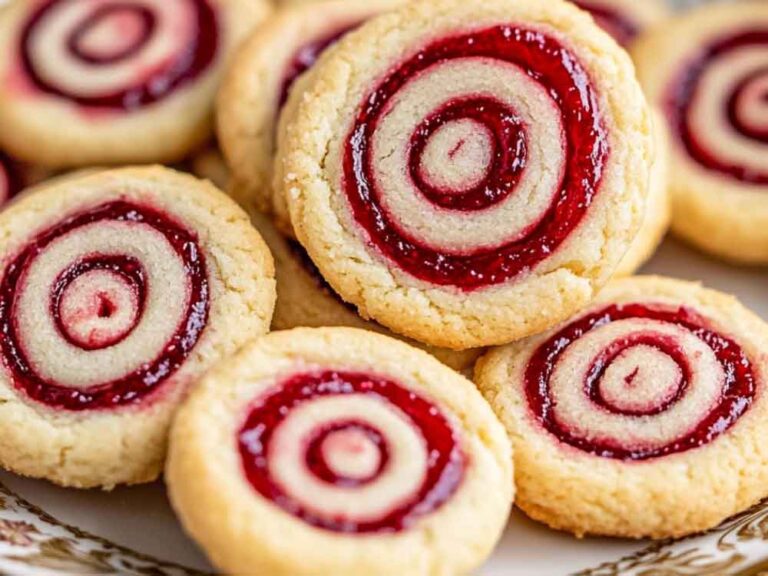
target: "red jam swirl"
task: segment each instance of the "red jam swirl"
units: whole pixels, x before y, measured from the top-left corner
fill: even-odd
[[[220,46],[219,16],[208,0],[186,0],[191,8],[193,21],[187,44],[179,47],[173,57],[147,69],[132,85],[120,86],[101,94],[81,94],[47,79],[39,67],[32,45],[32,36],[41,28],[49,25],[46,19],[69,0],[46,0],[31,13],[24,26],[20,38],[19,52],[24,73],[38,90],[87,107],[132,111],[157,103],[192,82],[211,68],[217,57]],[[130,0],[124,0],[94,5],[87,15],[72,27],[62,46],[58,47],[63,57],[72,59],[100,74],[105,67],[126,64],[145,49],[157,34],[174,35],[174,31],[167,28],[171,22],[160,23],[152,9],[143,3]],[[139,26],[119,48],[105,52],[90,48],[85,40],[91,31],[109,19],[132,16]]]
[[[745,31],[723,38],[706,46],[693,58],[688,60],[668,88],[665,107],[671,125],[691,158],[709,170],[720,173],[747,184],[768,185],[768,169],[762,170],[723,159],[699,137],[700,130],[707,130],[693,114],[693,104],[701,88],[700,84],[709,67],[718,60],[744,49],[759,48],[768,53],[768,30],[757,29]],[[768,66],[753,71],[734,86],[724,86],[723,108],[722,112],[732,130],[746,140],[762,146],[768,145],[768,128],[755,129],[741,121],[740,102],[745,90],[757,80],[768,78]],[[763,96],[763,101],[768,101],[768,90]]]
[[[592,81],[576,55],[558,40],[542,32],[515,25],[504,25],[436,40],[394,68],[364,99],[344,146],[342,187],[355,219],[375,247],[390,261],[415,278],[440,286],[451,286],[471,291],[513,280],[552,256],[581,222],[599,191],[609,154],[608,136]],[[551,205],[539,222],[534,223],[523,238],[501,245],[479,249],[463,254],[445,253],[427,246],[404,231],[385,206],[377,175],[372,143],[379,123],[387,113],[396,95],[421,74],[448,61],[469,58],[492,59],[516,66],[544,87],[560,110],[564,130],[565,164]],[[525,168],[526,136],[513,111],[490,96],[468,95],[449,103],[446,109],[435,112],[412,137],[412,146],[418,149],[423,139],[422,130],[432,131],[442,122],[464,118],[484,123],[497,140],[493,165],[481,182],[471,191],[452,199],[446,191],[423,189],[424,195],[443,208],[467,213],[490,208],[513,193],[520,171]],[[419,174],[420,159],[413,153],[405,170],[412,176]]]
[[[353,533],[382,533],[406,530],[421,518],[435,511],[452,497],[462,481],[466,464],[458,436],[452,425],[430,401],[388,379],[356,372],[327,371],[316,373],[300,373],[286,379],[252,405],[236,439],[244,473],[255,490],[284,510],[313,526],[334,532]],[[372,401],[390,404],[392,409],[406,417],[424,444],[429,455],[420,488],[399,501],[397,506],[364,521],[357,521],[341,516],[327,515],[315,509],[298,494],[290,494],[275,478],[271,469],[271,461],[275,456],[272,445],[273,439],[293,411],[319,398],[343,398],[352,396],[362,396]],[[302,444],[303,462],[299,463],[303,474],[348,493],[350,498],[355,498],[355,489],[375,483],[388,468],[397,454],[392,453],[387,431],[368,421],[364,412],[329,422],[323,422],[306,438],[293,439]],[[321,449],[324,439],[339,431],[361,433],[378,452],[375,467],[363,477],[349,477],[334,471]]]
[[[113,201],[68,218],[31,240],[6,267],[0,286],[0,349],[3,364],[13,386],[30,399],[52,408],[73,411],[108,409],[137,404],[154,392],[182,366],[199,340],[207,324],[209,307],[209,290],[205,259],[195,236],[155,209],[125,201]],[[139,369],[116,380],[81,389],[61,385],[42,376],[27,357],[24,342],[20,339],[17,326],[19,292],[24,289],[25,273],[55,240],[91,224],[112,221],[148,225],[163,235],[183,264],[189,284],[189,303],[183,320],[157,357],[143,364]],[[106,348],[117,343],[113,338],[90,343],[79,341],[68,334],[70,328],[64,325],[60,312],[61,296],[76,279],[95,270],[110,271],[123,277],[137,294],[138,318],[143,309],[148,286],[140,263],[132,257],[95,253],[63,269],[50,293],[49,310],[63,337],[76,346],[86,351]],[[111,313],[109,302],[105,302],[104,314]],[[120,335],[126,337],[131,327]]]
[[[539,346],[529,361],[525,374],[525,393],[530,410],[540,425],[560,441],[580,450],[600,457],[632,461],[641,461],[683,452],[705,446],[730,429],[750,407],[757,393],[757,381],[750,359],[735,341],[713,330],[699,314],[685,307],[638,304],[611,305],[572,322]],[[559,362],[570,346],[590,332],[614,322],[628,319],[645,319],[673,324],[686,330],[710,348],[721,365],[725,377],[717,403],[709,409],[704,418],[693,424],[684,435],[662,446],[623,445],[614,440],[576,435],[556,417],[557,407],[550,392],[550,380]],[[686,354],[674,339],[655,332],[642,330],[617,340],[598,354],[582,384],[584,394],[597,409],[606,413],[641,419],[660,414],[679,402],[691,385],[692,364],[698,360]],[[599,384],[608,366],[623,352],[637,346],[649,346],[671,359],[679,368],[679,379],[666,395],[655,403],[638,409],[626,409],[602,397]]]

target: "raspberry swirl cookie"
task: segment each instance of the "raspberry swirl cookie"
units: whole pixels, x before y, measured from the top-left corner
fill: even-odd
[[[333,0],[317,2],[279,10],[256,31],[243,46],[226,75],[220,94],[217,113],[219,134],[224,152],[233,171],[241,203],[251,204],[264,212],[272,212],[272,166],[274,161],[276,130],[279,114],[297,78],[312,66],[322,52],[337,41],[347,32],[372,16],[401,4],[403,0]]]
[[[587,303],[615,270],[641,224],[652,152],[650,115],[627,54],[584,13],[566,2],[525,0],[415,2],[372,20],[348,35],[305,76],[305,96],[295,92],[278,157],[279,183],[297,236],[332,287],[362,313],[397,332],[433,345],[459,349],[507,342],[550,327]]]
[[[768,456],[764,440],[768,431],[768,402],[765,391],[768,362],[768,326],[732,298],[687,282],[651,277],[639,277],[610,284],[588,310],[550,332],[493,351],[479,362],[475,380],[513,437],[518,505],[533,518],[567,531],[629,537],[679,536],[709,529],[768,495]]]
[[[491,551],[505,525],[513,494],[510,445],[502,426],[472,384],[425,353],[384,335],[348,328],[302,329],[270,333],[212,371],[194,392],[175,420],[166,475],[172,502],[188,532],[202,545],[215,565],[224,572],[298,576],[311,574],[378,575],[469,574]]]
[[[670,14],[667,4],[662,0],[572,0],[574,4],[591,13],[599,25],[613,36],[615,40],[626,47],[645,29],[663,22]]]
[[[0,274],[0,400],[0,464],[22,475],[45,478],[65,486],[90,487],[149,481],[157,477],[163,463],[168,425],[177,405],[187,388],[216,361],[269,328],[275,296],[272,259],[265,245],[240,208],[211,185],[160,167],[100,172],[90,176],[65,178],[25,195],[0,214],[0,235],[3,239],[4,257]]]
[[[300,244],[294,240],[281,234],[266,216],[253,211],[251,215],[252,221],[268,245],[275,260],[275,270],[278,289],[278,297],[272,324],[273,329],[282,330],[300,327],[344,326],[376,331],[391,336],[395,336],[377,323],[362,319],[353,307],[343,301],[326,282]],[[410,340],[409,344],[421,347],[447,365],[462,373],[469,373],[483,350],[477,349],[458,351],[422,345]]]
[[[0,143],[17,157],[33,162],[59,167],[87,165],[178,160],[210,135],[212,100],[225,59],[242,38],[269,10],[267,0],[14,0],[0,16]]]
[[[768,90],[768,5],[762,2],[747,2],[706,5],[673,20],[641,39],[634,51],[639,75],[649,97],[665,111],[674,137],[672,161],[673,230],[687,240],[713,255],[741,263],[768,263],[768,109],[765,96]]]

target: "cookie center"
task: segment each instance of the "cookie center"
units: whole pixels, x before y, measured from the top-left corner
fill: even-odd
[[[441,125],[429,138],[423,151],[419,168],[423,180],[429,185],[445,194],[460,193],[471,189],[483,181],[490,169],[495,147],[493,135],[487,127],[472,119],[463,119]]]
[[[352,424],[330,432],[320,440],[320,451],[321,461],[327,468],[339,481],[362,483],[375,477],[380,470],[384,458],[382,450],[382,439],[380,434],[374,430]]]
[[[101,7],[83,21],[73,32],[69,41],[70,50],[78,57],[96,64],[105,64],[119,61],[139,51],[147,42],[152,35],[155,24],[154,14],[148,9],[138,6],[114,4]]]
[[[110,270],[93,270],[77,277],[64,289],[59,302],[59,311],[60,325],[65,336],[73,343],[85,349],[95,349],[104,348],[122,340],[135,327],[141,312],[140,306],[139,289],[130,277]]]

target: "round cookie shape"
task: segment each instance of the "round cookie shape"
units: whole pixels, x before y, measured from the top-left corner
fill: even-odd
[[[454,0],[409,3],[397,11],[377,17],[344,38],[304,76],[305,96],[293,98],[277,160],[279,192],[287,202],[295,234],[334,289],[362,313],[394,331],[429,344],[459,349],[502,343],[548,328],[587,303],[615,270],[640,227],[652,154],[649,112],[627,55],[583,12],[564,2],[492,0],[479,6]]]
[[[15,0],[0,15],[0,122],[3,126],[0,144],[14,155],[27,161],[55,167],[178,161],[210,135],[212,120],[212,103],[224,63],[246,33],[271,10],[266,0],[76,0]]]
[[[403,0],[329,0],[281,9],[259,27],[238,52],[224,79],[217,106],[218,133],[226,156],[242,196],[241,203],[250,203],[263,212],[272,212],[272,170],[275,152],[278,118],[291,90],[299,76],[312,66],[322,52],[337,41],[347,32],[371,17],[401,4]]]
[[[229,190],[231,174],[217,142],[212,140],[196,150],[185,160],[184,165],[185,170],[192,173],[200,178],[208,180],[222,190]]]
[[[343,326],[375,331],[390,336],[396,335],[374,322],[361,318],[353,307],[342,300],[326,282],[304,249],[297,241],[280,233],[267,217],[251,209],[252,222],[269,247],[275,261],[275,272],[278,289],[278,297],[271,327],[276,330],[284,330],[299,327]],[[422,348],[448,366],[462,373],[471,372],[476,361],[482,353],[482,349],[473,349],[458,351],[428,346],[412,341],[407,341],[411,345]]]
[[[275,575],[334,574],[407,575],[469,573],[488,557],[505,525],[513,496],[511,448],[503,428],[471,383],[424,352],[385,336],[351,328],[299,328],[262,337],[209,373],[184,406],[174,424],[166,474],[171,500],[185,527],[219,569],[227,573],[259,572]]]
[[[747,1],[727,5],[715,4],[703,6],[671,20],[643,37],[633,48],[639,76],[649,98],[664,110],[673,136],[671,186],[673,205],[673,232],[712,255],[735,262],[759,264],[768,262],[768,173],[765,168],[768,157],[768,131],[765,120],[765,92],[768,64],[768,6],[760,2]]]
[[[114,170],[64,178],[26,193],[0,214],[0,231],[6,248],[0,276],[0,353],[3,368],[0,372],[0,462],[3,467],[23,475],[48,479],[63,486],[108,488],[118,484],[155,480],[163,465],[169,423],[182,396],[211,365],[252,338],[267,333],[275,301],[274,268],[268,249],[245,215],[229,198],[209,184],[161,167]]]
[[[629,276],[637,272],[655,253],[663,241],[669,229],[672,218],[672,205],[669,188],[670,154],[670,138],[665,118],[661,112],[655,111],[653,115],[653,127],[655,155],[651,169],[645,214],[641,228],[615,273],[617,277]]]
[[[478,363],[474,379],[514,439],[517,503],[528,515],[553,527],[575,533],[633,537],[674,537],[707,530],[765,497],[768,468],[762,439],[766,436],[766,383],[768,326],[731,297],[686,282],[655,277],[636,277],[612,282],[583,313],[551,331],[492,351]]]
[[[670,16],[670,11],[666,3],[662,0],[645,0],[641,2],[634,0],[573,0],[573,3],[592,14],[598,24],[606,31],[611,34],[618,43],[626,47],[640,34],[647,28],[657,25]]]

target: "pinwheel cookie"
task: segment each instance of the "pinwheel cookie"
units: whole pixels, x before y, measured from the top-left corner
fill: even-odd
[[[403,0],[333,0],[310,3],[300,6],[279,10],[254,33],[239,52],[225,78],[220,95],[218,109],[218,132],[228,163],[233,170],[239,201],[256,206],[262,212],[272,212],[272,168],[274,160],[276,132],[279,114],[296,79],[312,66],[322,52],[350,30],[372,16],[401,4]]]
[[[669,17],[670,11],[664,0],[573,0],[574,4],[590,12],[601,27],[608,32],[623,46],[627,46],[642,32],[648,28],[659,24]]]
[[[265,216],[252,211],[252,221],[263,237],[274,256],[276,277],[278,288],[278,298],[273,319],[272,328],[279,330],[302,327],[345,326],[376,331],[393,336],[389,331],[374,322],[364,320],[356,312],[354,308],[344,302],[325,281],[301,245],[294,240],[282,235]],[[482,351],[478,349],[457,351],[421,345],[410,340],[410,344],[421,347],[447,365],[461,372],[470,372]]]
[[[513,492],[510,445],[503,428],[472,384],[427,354],[402,342],[370,332],[345,327],[276,332],[260,339],[210,373],[182,409],[174,425],[166,476],[172,502],[188,532],[199,542],[217,567],[228,573],[261,573],[273,576],[332,575],[383,575],[468,574],[488,556],[505,526]]]
[[[556,528],[574,532],[633,537],[679,536],[709,529],[768,495],[768,452],[764,446],[768,428],[768,398],[766,394],[768,326],[732,298],[687,282],[651,277],[620,280],[606,288],[589,309],[551,332],[495,350],[477,364],[476,381],[513,437],[518,504],[527,514]]]
[[[141,168],[99,172],[91,176],[66,178],[25,195],[0,214],[4,258],[0,272],[0,357],[0,465],[19,474],[47,479],[66,486],[89,487],[143,482],[157,478],[164,459],[167,429],[180,398],[209,366],[250,339],[268,331],[275,297],[273,266],[268,250],[244,214],[232,201],[208,183],[161,168]]]
[[[134,162],[177,161],[210,135],[212,103],[223,64],[240,39],[270,10],[266,0],[14,0],[0,16],[0,143],[14,155],[32,162],[61,167]]]
[[[439,0],[411,2],[394,12],[377,17],[346,37],[304,77],[305,95],[292,97],[278,159],[280,191],[287,202],[296,235],[333,288],[363,314],[399,333],[433,345],[459,349],[507,342],[545,329],[583,307],[614,272],[640,227],[652,154],[650,115],[627,54],[582,11],[565,2],[526,0]]]
[[[768,83],[768,6],[761,1],[706,5],[671,21],[642,39],[634,50],[640,78],[649,97],[664,109],[674,137],[672,160],[673,231],[713,255],[742,263],[768,263],[768,126],[765,97]]]

